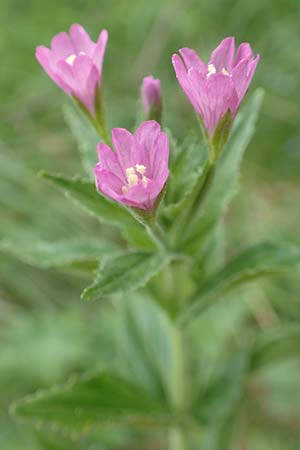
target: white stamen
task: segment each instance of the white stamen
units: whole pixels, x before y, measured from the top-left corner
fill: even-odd
[[[122,188],[122,192],[125,196],[127,194],[130,188],[138,185],[139,181],[142,181],[143,187],[147,187],[148,180],[144,174],[145,174],[147,167],[141,164],[136,164],[135,167],[129,167],[125,170],[127,181],[127,185],[123,185]],[[138,176],[142,174],[142,177]]]
[[[223,75],[229,76],[229,72],[224,68],[222,68],[222,71],[221,71]]]
[[[72,65],[73,65],[74,61],[76,58],[76,54],[72,54],[68,56],[65,61],[69,64]]]
[[[126,175],[127,179],[128,179],[130,175],[135,174],[135,170],[134,167],[130,167],[126,169]]]
[[[211,75],[216,73],[216,69],[214,65],[215,64],[208,64],[208,72],[206,76],[206,78],[209,78]]]
[[[131,187],[136,186],[138,183],[138,175],[134,174],[130,174],[127,178],[128,182],[128,186]]]
[[[144,175],[146,171],[146,167],[144,165],[136,164],[136,172],[141,173],[139,174]]]

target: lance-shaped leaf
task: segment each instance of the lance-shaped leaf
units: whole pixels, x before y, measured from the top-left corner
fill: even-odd
[[[64,191],[64,193],[87,211],[98,218],[101,222],[115,225],[121,227],[129,225],[130,226],[137,226],[135,220],[128,211],[117,203],[109,200],[105,197],[99,194],[96,189],[94,183],[79,177],[67,177],[61,174],[49,173],[44,171],[39,174]]]
[[[70,104],[64,106],[64,113],[65,119],[69,127],[77,142],[81,157],[84,168],[89,178],[93,179],[94,168],[97,162],[97,152],[96,148],[100,140],[99,136],[95,130],[85,116],[74,106]]]
[[[270,364],[275,364],[294,357],[300,357],[300,327],[295,325],[290,325],[288,326],[284,326],[274,330],[268,330],[258,336],[253,349],[251,370],[256,370],[264,367]]]
[[[249,349],[235,353],[228,363],[223,372],[214,380],[213,380],[194,402],[194,415],[196,420],[205,425],[205,430],[201,450],[209,449],[214,450],[229,450],[232,446],[232,442],[234,427],[236,421],[239,415],[245,391],[245,387],[248,373],[249,373],[250,355]]]
[[[112,423],[116,424],[141,425],[149,426],[157,423],[162,424],[168,421],[170,417],[167,406],[156,399],[151,397],[149,393],[141,387],[111,372],[105,371],[98,374],[75,378],[65,385],[38,392],[35,394],[17,402],[12,407],[12,411],[17,417],[28,420],[40,425],[53,426],[59,429],[71,429],[77,432],[103,426]]]
[[[85,289],[82,295],[83,299],[92,300],[99,299],[114,294],[118,294],[133,291],[143,286],[156,274],[162,270],[172,259],[172,255],[161,252],[154,253],[138,252],[127,253],[107,259],[100,268],[99,272],[94,283],[89,287]]]
[[[190,226],[186,233],[186,246],[188,243],[193,250],[196,244],[202,240],[213,228],[224,213],[229,203],[235,194],[237,190],[240,167],[244,153],[255,129],[255,125],[260,107],[263,99],[263,90],[257,90],[252,96],[246,105],[236,118],[233,129],[220,158],[217,164],[215,172],[209,184],[209,187],[198,213],[194,215]]]
[[[287,272],[300,266],[300,247],[289,244],[280,243],[270,243],[266,242],[255,246],[245,251],[231,261],[221,270],[212,276],[202,284],[193,297],[188,308],[181,316],[181,320],[185,321],[201,312],[208,306],[212,304],[216,299],[220,298],[237,286],[250,281],[269,274],[278,274],[283,272]]]
[[[100,239],[81,238],[52,242],[31,240],[20,237],[14,237],[9,239],[3,239],[0,243],[0,251],[11,254],[20,260],[32,266],[43,268],[79,268],[83,269],[93,268],[97,268],[100,259],[105,256],[113,254],[119,250],[113,242],[98,240]]]
[[[141,296],[140,293],[135,295],[126,296],[123,301],[117,303],[118,313],[118,326],[116,326],[118,355],[117,362],[118,369],[129,378],[142,385],[155,396],[159,398],[163,398],[166,403],[171,404],[179,393],[175,392],[174,380],[178,361],[178,332],[162,307],[147,297]]]

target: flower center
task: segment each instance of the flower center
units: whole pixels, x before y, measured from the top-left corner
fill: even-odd
[[[142,181],[143,187],[147,187],[148,180],[147,179],[145,175],[146,170],[146,166],[140,164],[136,164],[135,167],[130,167],[126,169],[126,171],[127,185],[122,186],[122,190],[123,194],[126,194],[131,187],[138,185],[139,181]]]
[[[206,76],[207,79],[212,75],[217,73],[216,66],[215,68],[214,64],[208,64],[208,72]],[[223,67],[221,71],[222,74],[226,76],[230,76],[229,72]]]
[[[77,56],[82,55],[86,55],[86,53],[81,51],[80,53],[79,51],[79,55],[76,54],[72,54],[68,56],[65,60],[68,64],[72,66]]]

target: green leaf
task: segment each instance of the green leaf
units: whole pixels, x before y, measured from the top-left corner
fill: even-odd
[[[200,141],[199,137],[189,136],[176,151],[176,157],[171,166],[171,171],[168,182],[167,188],[167,192],[165,200],[166,206],[164,210],[166,217],[173,219],[177,216],[184,207],[185,203],[195,187],[198,183],[200,178],[205,174],[205,169],[208,162],[209,154],[209,149],[205,140]]]
[[[69,105],[65,105],[63,110],[65,119],[69,127],[77,142],[81,157],[84,168],[89,178],[93,180],[93,174],[95,165],[97,161],[97,145],[100,140],[99,136],[94,128],[83,114],[71,104]]]
[[[117,346],[119,354],[117,361],[118,367],[125,376],[143,386],[156,397],[163,398],[166,403],[169,403],[174,396],[172,389],[172,380],[174,376],[177,359],[177,331],[164,310],[158,304],[154,302],[148,297],[144,297],[140,295],[132,295],[117,303],[119,324],[116,328],[117,334]]]
[[[37,267],[46,268],[87,267],[97,267],[101,258],[106,255],[110,255],[116,252],[117,248],[114,243],[107,241],[102,241],[98,239],[80,238],[53,242],[39,241],[32,241],[18,237],[14,237],[9,239],[3,239],[0,243],[0,250],[13,255],[20,260],[28,264]]]
[[[84,450],[85,447],[80,440],[75,440],[61,432],[56,433],[43,429],[34,430],[35,437],[38,443],[40,448],[46,450]]]
[[[288,244],[270,243],[266,242],[255,246],[248,249],[225,265],[225,267],[209,278],[198,290],[193,296],[192,301],[187,309],[180,318],[185,321],[190,317],[194,317],[219,298],[222,298],[224,295],[237,286],[269,274],[276,274],[289,271],[300,266],[300,247]]]
[[[266,331],[259,336],[255,344],[252,357],[252,364],[251,369],[254,371],[263,368],[268,365],[278,363],[294,357],[300,357],[300,327],[298,326],[287,325],[277,329]]]
[[[63,386],[53,387],[48,390],[40,391],[35,394],[17,402],[12,407],[12,411],[17,417],[31,421],[38,425],[53,426],[58,429],[71,429],[77,432],[86,431],[95,427],[105,426],[110,423],[119,424],[142,425],[149,426],[157,423],[161,425],[168,421],[170,416],[167,407],[161,402],[153,398],[141,387],[113,373],[105,371],[98,374],[78,377],[71,380]]]
[[[137,252],[128,253],[107,259],[100,269],[95,281],[90,287],[86,288],[82,295],[84,299],[93,300],[102,298],[109,295],[124,293],[135,290],[145,285],[150,279],[167,265],[172,260],[172,255],[160,252],[154,253],[135,251]]]
[[[115,225],[119,227],[130,226],[138,226],[135,220],[129,212],[123,207],[117,203],[111,201],[97,192],[94,183],[76,176],[74,177],[67,177],[63,175],[43,171],[39,175],[48,180],[64,191],[65,195],[73,200],[87,211],[98,218],[101,222]]]
[[[234,354],[227,364],[223,372],[214,379],[197,399],[194,404],[194,416],[200,423],[205,424],[205,432],[201,449],[222,450],[228,450],[232,448],[232,441],[235,424],[239,416],[245,392],[247,377],[249,372],[250,358],[249,348],[245,351],[241,351]]]
[[[227,142],[220,158],[217,163],[215,172],[213,176],[208,190],[197,215],[196,213],[187,232],[186,244],[192,249],[199,247],[201,241],[209,234],[225,212],[227,207],[237,190],[240,167],[244,153],[255,129],[255,125],[260,107],[263,99],[263,91],[259,89],[252,96],[248,102],[236,118],[233,129]]]

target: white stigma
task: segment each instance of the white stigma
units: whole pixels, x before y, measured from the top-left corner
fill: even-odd
[[[127,185],[122,186],[122,192],[123,194],[127,194],[130,188],[135,186],[138,185],[139,181],[141,180],[144,187],[147,187],[148,180],[144,174],[145,174],[146,170],[146,166],[138,164],[136,164],[135,167],[128,167],[126,170]]]
[[[214,65],[215,64],[208,64],[208,72],[206,76],[206,78],[208,78],[212,75],[216,73],[216,69]]]
[[[81,51],[80,53],[79,51],[79,55],[73,54],[69,55],[65,60],[68,64],[72,66],[73,65],[75,60],[77,56],[82,55],[86,55],[86,53]]]

